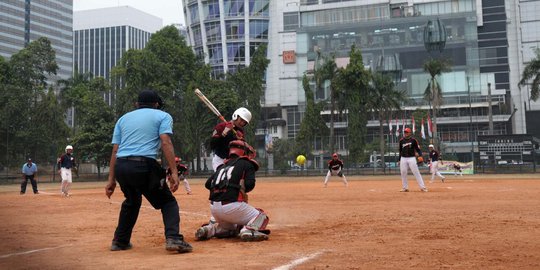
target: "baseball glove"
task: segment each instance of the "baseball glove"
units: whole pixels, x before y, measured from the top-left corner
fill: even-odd
[[[418,156],[420,157],[417,157],[417,164],[419,165],[423,165],[424,161],[423,157],[422,156]]]

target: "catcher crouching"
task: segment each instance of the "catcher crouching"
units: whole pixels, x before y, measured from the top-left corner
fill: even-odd
[[[263,210],[252,206],[248,202],[248,198],[247,193],[254,189],[256,180],[255,173],[259,168],[258,163],[254,160],[256,153],[254,149],[247,143],[241,140],[234,140],[229,143],[229,156],[225,163],[218,167],[215,173],[207,179],[205,186],[210,192],[209,198],[212,217],[209,223],[202,226],[196,231],[195,236],[197,240],[206,240],[213,237],[220,238],[227,238],[239,236],[243,241],[260,241],[267,240],[270,231],[266,229],[269,219]]]

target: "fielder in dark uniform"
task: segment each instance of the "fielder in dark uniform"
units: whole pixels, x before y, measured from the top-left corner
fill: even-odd
[[[176,169],[177,167],[178,172],[178,176],[180,180],[182,180],[185,189],[188,195],[191,195],[192,193],[188,180],[187,181],[188,168],[187,166],[181,163],[181,158],[179,157],[175,157]],[[172,173],[170,168],[168,168],[167,171],[167,177],[170,177]]]
[[[434,145],[432,144],[431,144],[428,146],[429,150],[429,163],[431,174],[431,178],[430,183],[433,183],[436,175],[440,177],[442,182],[444,182],[445,178],[439,171],[438,168],[439,161],[442,166],[443,164],[442,158],[441,160],[439,152],[434,149]]]
[[[218,169],[214,174],[207,179],[205,186],[210,192],[209,198],[211,202],[210,208],[213,218],[209,224],[204,225],[198,229],[195,235],[197,240],[205,240],[215,237],[224,238],[238,236],[245,241],[260,241],[269,239],[265,229],[269,220],[268,216],[262,210],[252,206],[247,203],[247,193],[253,190],[255,186],[255,173],[259,167],[258,163],[254,159],[256,154],[254,149],[244,141],[240,140],[235,140],[230,143],[230,151],[229,158]]]
[[[399,144],[400,164],[400,168],[402,183],[402,187],[401,192],[409,192],[407,179],[408,169],[410,168],[418,183],[418,184],[423,192],[428,192],[418,168],[417,161],[416,157],[418,157],[418,161],[423,162],[422,152],[416,139],[412,137],[411,130],[410,128],[404,128],[404,137],[400,139]]]
[[[244,132],[243,128],[251,122],[252,115],[248,109],[241,107],[234,112],[232,116],[232,120],[228,122],[222,122],[215,126],[210,143],[210,147],[213,153],[212,167],[215,172],[219,166],[224,163],[224,160],[228,158],[229,152],[229,143],[234,140],[244,140]]]
[[[345,176],[342,171],[344,165],[342,160],[340,160],[337,153],[334,153],[331,160],[328,161],[328,170],[324,183],[324,187],[327,187],[327,183],[332,175],[337,175],[337,176],[342,178],[345,186],[345,187],[349,186]]]
[[[161,209],[162,216],[165,229],[164,233],[166,238],[166,250],[182,253],[192,251],[191,245],[184,241],[183,235],[179,232],[180,217],[178,204],[173,194],[178,189],[179,181],[174,157],[174,148],[171,139],[173,120],[169,114],[158,109],[160,102],[160,97],[154,91],[144,90],[139,94],[136,110],[127,113],[118,120],[115,126],[112,140],[113,148],[110,161],[110,170],[107,184],[105,188],[106,196],[110,197],[115,189],[117,179],[125,198],[121,208],[118,223],[111,246],[112,251],[132,249],[130,241],[133,229],[137,220],[142,201],[143,195],[155,209]],[[171,170],[171,175],[169,179],[170,189],[165,182],[166,172],[156,160],[157,152],[161,148]]]
[[[39,194],[39,192],[37,186],[37,170],[38,172],[37,165],[29,158],[28,157],[27,163],[23,164],[22,170],[23,178],[24,179],[21,184],[21,188],[20,193],[21,195],[25,194],[27,186],[28,180],[30,180],[34,194]]]

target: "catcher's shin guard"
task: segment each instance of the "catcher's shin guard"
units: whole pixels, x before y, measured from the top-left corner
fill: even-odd
[[[269,221],[269,217],[261,210],[263,209],[257,209],[259,210],[259,214],[248,222],[245,227],[248,229],[256,231],[263,230],[265,229]]]

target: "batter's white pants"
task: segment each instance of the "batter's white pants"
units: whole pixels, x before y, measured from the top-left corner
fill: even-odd
[[[206,225],[209,230],[207,237],[211,237],[217,234],[222,234],[226,232],[233,231],[237,231],[237,225],[243,226],[246,225],[253,219],[259,215],[260,211],[248,204],[244,202],[234,202],[223,205],[219,202],[213,202],[210,207],[211,213],[213,217],[217,223]]]
[[[417,181],[417,182],[421,189],[422,189],[426,188],[423,180],[418,168],[416,158],[414,157],[401,157],[400,162],[400,168],[402,183],[402,188],[404,189],[408,189],[408,183],[407,179],[408,169],[410,168]]]
[[[223,164],[224,164],[224,159],[223,159],[218,156],[214,154],[213,156],[212,163],[213,171],[216,172],[218,167]]]
[[[69,194],[70,188],[72,181],[72,173],[71,169],[65,168],[61,168],[60,173],[62,179],[61,188],[61,193],[66,195]]]
[[[433,182],[435,178],[435,175],[439,176],[440,178],[444,180],[446,178],[439,172],[438,167],[438,161],[432,161],[431,164],[430,168],[431,174],[431,182]]]
[[[327,184],[327,183],[332,175],[333,175],[337,176],[341,169],[337,170],[328,170],[327,174],[325,178],[324,185],[326,188]],[[342,173],[341,179],[342,177],[345,186],[348,186],[348,183],[344,174]]]

